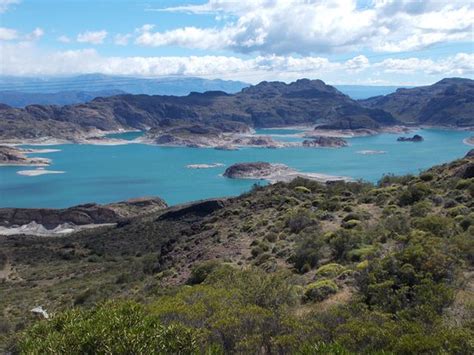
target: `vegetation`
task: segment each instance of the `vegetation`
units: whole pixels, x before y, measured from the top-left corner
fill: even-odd
[[[226,202],[225,206],[205,216],[190,214],[171,219],[159,218],[158,214],[138,218],[121,226],[81,232],[70,237],[52,238],[9,237],[0,241],[1,265],[8,276],[0,285],[0,305],[4,310],[5,320],[0,321],[0,333],[6,350],[23,353],[179,353],[350,354],[357,353],[380,354],[474,354],[474,219],[473,178],[464,173],[473,160],[465,159],[431,169],[418,176],[384,177],[376,186],[364,183],[336,183],[325,185],[302,179],[254,189],[248,193]],[[53,315],[49,320],[25,320],[29,310],[40,303]]]

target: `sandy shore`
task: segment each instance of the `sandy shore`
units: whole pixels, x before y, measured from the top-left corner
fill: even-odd
[[[192,164],[186,165],[186,168],[193,169],[206,169],[220,167],[226,166],[224,164],[220,163],[213,163],[211,164]]]
[[[369,155],[386,154],[387,152],[386,151],[376,150],[361,150],[356,152],[357,154],[368,155]]]
[[[42,224],[39,224],[33,221],[25,225],[8,227],[0,226],[0,235],[8,236],[11,235],[18,235],[20,234],[38,236],[60,236],[69,234],[78,231],[88,229],[115,225],[115,223],[93,224],[80,225],[80,226],[68,223],[66,223],[59,225],[53,229],[49,229],[45,228]]]
[[[17,174],[24,176],[37,176],[49,174],[61,174],[65,173],[65,171],[61,171],[47,170],[43,168],[37,168],[39,169],[31,170],[22,170],[17,172]]]
[[[465,138],[463,141],[463,143],[470,146],[474,146],[474,135],[473,137]]]

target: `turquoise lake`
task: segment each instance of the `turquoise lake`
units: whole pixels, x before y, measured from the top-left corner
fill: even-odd
[[[223,151],[208,149],[162,147],[134,144],[113,146],[79,145],[71,144],[36,148],[60,149],[59,152],[32,155],[50,158],[54,161],[48,169],[65,171],[65,173],[37,176],[20,176],[17,171],[35,169],[27,167],[0,167],[0,207],[65,207],[88,202],[106,203],[141,196],[160,196],[170,205],[204,198],[232,196],[249,190],[256,180],[232,180],[221,176],[227,166],[239,162],[262,161],[285,164],[303,172],[314,172],[344,176],[376,182],[386,173],[401,174],[416,173],[433,165],[449,161],[464,156],[471,147],[463,144],[463,139],[473,134],[469,132],[430,129],[415,131],[426,139],[422,143],[396,142],[398,134],[386,134],[348,139],[350,146],[342,149],[288,148],[280,149],[250,148],[233,151]],[[296,130],[260,130],[256,133],[274,135],[275,139],[290,141],[302,139],[292,136]],[[221,163],[226,166],[209,169],[186,169],[187,164],[206,164]],[[362,150],[385,150],[387,154],[369,155],[357,154]],[[129,132],[119,136],[125,139],[135,139],[141,132]]]

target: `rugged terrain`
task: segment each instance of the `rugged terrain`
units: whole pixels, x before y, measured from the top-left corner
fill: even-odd
[[[474,81],[470,79],[458,78],[446,78],[432,85],[407,89],[399,89],[394,93],[384,96],[379,96],[359,101],[364,107],[381,109],[392,114],[394,118],[406,124],[456,127],[470,127],[474,126]]]
[[[474,160],[472,151],[464,158],[423,172],[418,176],[386,176],[376,185],[358,182],[336,182],[324,184],[299,178],[291,182],[258,187],[240,197],[206,201],[154,211],[144,216],[131,217],[118,224],[59,237],[37,237],[22,235],[0,237],[0,308],[2,315],[0,326],[4,347],[14,351],[59,352],[152,352],[185,353],[205,351],[220,353],[366,353],[447,353],[468,354],[473,352],[474,252]],[[31,327],[30,309],[41,305],[53,318]]]
[[[192,93],[184,97],[173,96],[121,95],[104,98],[97,98],[86,104],[60,106],[30,105],[21,110],[2,105],[0,109],[0,139],[40,138],[46,136],[71,140],[98,131],[109,131],[121,129],[144,129],[161,127],[171,121],[182,121],[209,126],[224,131],[220,126],[226,126],[234,122],[253,127],[269,127],[302,124],[321,124],[324,128],[345,129],[376,128],[397,123],[390,114],[381,110],[365,108],[336,89],[318,80],[301,79],[290,84],[279,82],[263,82],[232,95],[219,91],[211,91],[203,93]]]

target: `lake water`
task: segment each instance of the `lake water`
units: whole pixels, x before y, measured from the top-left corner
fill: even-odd
[[[54,153],[33,155],[50,158],[54,162],[46,169],[66,171],[62,174],[35,176],[19,176],[16,171],[34,169],[26,167],[0,167],[0,207],[65,207],[88,202],[106,203],[141,196],[160,196],[170,204],[175,204],[205,198],[237,195],[250,189],[256,181],[227,179],[221,176],[227,166],[239,162],[264,161],[285,164],[300,171],[340,175],[375,182],[384,174],[390,173],[399,174],[416,173],[433,165],[463,157],[470,148],[461,141],[473,133],[468,132],[439,130],[421,130],[410,134],[419,133],[426,139],[423,143],[396,142],[398,135],[386,134],[348,139],[350,146],[342,149],[288,148],[281,149],[249,148],[236,151],[223,151],[208,149],[161,147],[135,144],[115,146],[77,145],[72,144],[47,147],[62,150]],[[299,140],[293,136],[295,130],[258,130],[258,134],[272,134],[277,140]],[[221,163],[226,166],[209,169],[188,169],[185,165]],[[387,154],[365,155],[356,153],[363,150],[385,150]],[[137,138],[140,132],[131,132],[118,136],[127,139]]]

